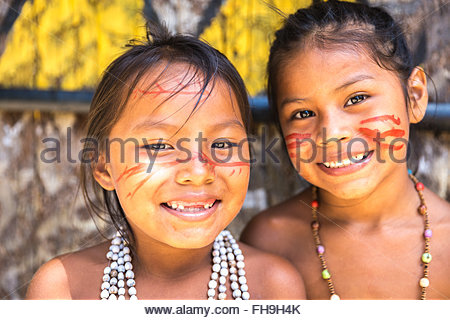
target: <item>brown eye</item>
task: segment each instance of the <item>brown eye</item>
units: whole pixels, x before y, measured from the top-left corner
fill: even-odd
[[[350,98],[345,105],[346,106],[348,106],[359,103],[365,100],[369,96],[365,95],[357,95]]]
[[[302,119],[311,117],[315,116],[315,113],[313,111],[309,110],[303,110],[294,114],[293,118],[298,119]]]
[[[238,145],[229,141],[222,141],[220,142],[216,142],[212,144],[212,148],[225,149],[227,149]]]
[[[155,144],[150,144],[143,146],[146,149],[154,151],[160,151],[164,150],[173,149],[173,147],[168,144],[161,143],[157,143]]]

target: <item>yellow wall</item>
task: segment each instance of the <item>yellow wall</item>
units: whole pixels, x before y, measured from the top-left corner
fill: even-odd
[[[274,31],[281,26],[282,17],[261,0],[229,0],[224,3],[219,14],[214,18],[209,28],[200,36],[227,56],[236,67],[245,81],[248,90],[251,95],[255,95],[263,91],[265,87],[266,73],[266,66],[270,45],[270,41],[273,37]],[[267,0],[265,1],[275,6],[285,13],[290,14],[294,12],[301,7],[305,7],[311,4],[312,0]]]
[[[75,90],[90,89],[94,88],[101,74],[108,64],[124,50],[123,46],[132,38],[143,36],[145,31],[142,11],[145,0],[28,0],[8,37],[5,53],[0,57],[0,88],[18,88]],[[267,5],[268,2],[286,14],[294,13],[298,8],[308,6],[312,0],[226,0],[222,6],[220,11],[203,33],[201,37],[221,51],[231,60],[243,77],[251,95],[263,92],[265,86],[266,74],[265,70],[270,44],[274,31],[281,26],[282,17]]]
[[[33,0],[25,3],[21,13],[10,32],[5,51],[0,60],[0,86],[8,88],[15,87],[23,88],[75,90],[95,87],[101,73],[111,61],[115,57],[123,51],[123,45],[131,38],[144,34],[144,19],[141,13],[144,4],[143,0],[105,0],[101,1],[79,0]]]

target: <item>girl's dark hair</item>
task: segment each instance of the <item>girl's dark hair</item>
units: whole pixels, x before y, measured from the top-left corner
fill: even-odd
[[[145,41],[132,41],[128,44],[129,49],[110,64],[104,73],[96,90],[91,104],[87,122],[87,137],[83,150],[81,166],[80,186],[90,214],[94,214],[102,219],[109,217],[116,228],[130,245],[134,251],[135,240],[133,233],[128,223],[115,191],[107,191],[100,186],[93,177],[93,173],[96,163],[93,159],[92,150],[105,151],[105,144],[112,129],[119,119],[138,83],[152,72],[158,72],[156,78],[149,87],[155,85],[157,81],[165,76],[173,65],[186,65],[187,69],[182,86],[164,100],[166,101],[191,84],[201,81],[202,87],[195,98],[196,102],[191,114],[208,98],[207,92],[211,92],[217,80],[222,80],[229,88],[229,93],[235,96],[246,131],[250,132],[251,116],[247,92],[243,81],[236,69],[224,55],[209,45],[190,35],[170,34],[165,26],[147,23],[147,37]]]
[[[384,9],[363,4],[331,0],[326,2],[316,1],[308,8],[301,9],[287,17],[282,28],[275,33],[275,39],[271,47],[268,65],[268,85],[267,92],[270,106],[276,118],[278,117],[277,106],[277,78],[283,67],[283,62],[288,60],[297,52],[308,47],[317,47],[324,50],[339,47],[351,48],[368,53],[373,60],[381,67],[396,72],[402,84],[406,102],[408,98],[407,81],[415,66],[402,29]]]

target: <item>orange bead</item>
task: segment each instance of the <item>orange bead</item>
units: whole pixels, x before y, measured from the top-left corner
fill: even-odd
[[[316,208],[320,207],[319,206],[319,204],[317,200],[313,200],[311,203],[311,207]]]

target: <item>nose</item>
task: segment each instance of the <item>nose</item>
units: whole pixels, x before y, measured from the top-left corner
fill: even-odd
[[[211,183],[215,181],[215,176],[214,165],[212,161],[203,154],[193,153],[190,159],[185,162],[180,164],[175,176],[175,179],[178,184],[185,185],[194,185],[198,186]]]
[[[352,128],[350,124],[351,116],[343,112],[335,111],[331,111],[321,115],[322,116],[319,123],[320,131],[317,138],[317,143],[319,147],[329,147],[333,145],[333,144],[347,142],[352,138],[353,134]]]

